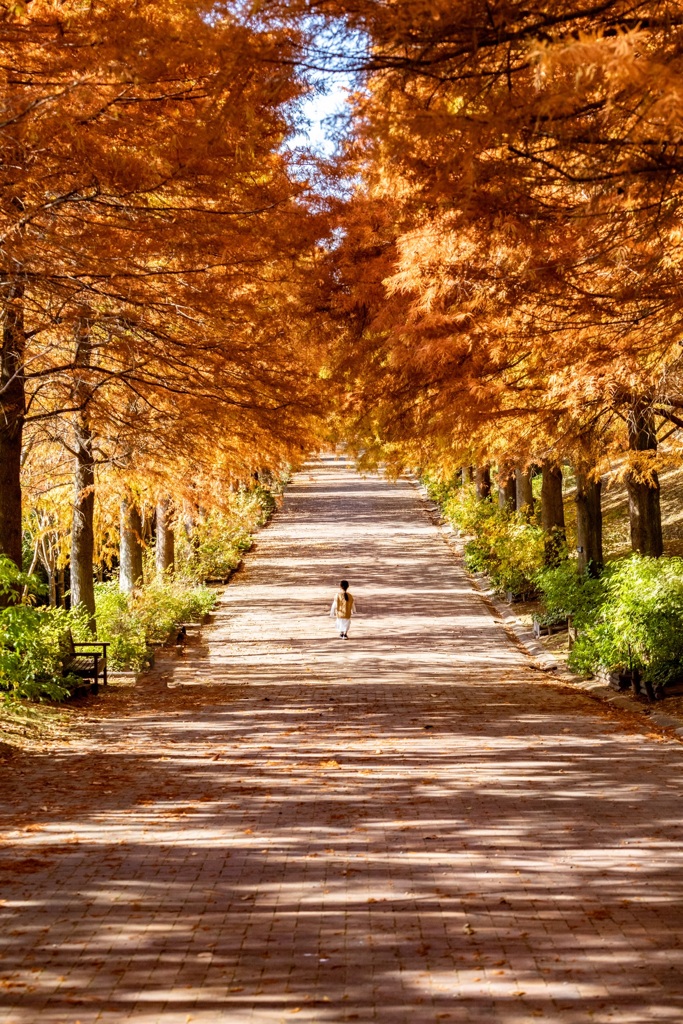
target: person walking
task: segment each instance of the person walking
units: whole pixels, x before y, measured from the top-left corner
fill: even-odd
[[[354,598],[348,590],[349,584],[347,580],[342,580],[340,584],[340,589],[333,599],[329,614],[331,618],[336,618],[336,624],[340,638],[348,639],[348,633],[350,626],[351,617],[354,613],[354,607],[355,603]]]

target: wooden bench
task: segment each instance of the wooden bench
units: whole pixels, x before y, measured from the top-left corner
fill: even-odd
[[[107,685],[107,653],[108,643],[94,640],[84,641],[74,641],[70,631],[66,637],[66,653],[63,664],[63,672],[65,676],[72,675],[84,680],[92,680],[89,688],[91,693],[97,693],[99,688],[99,681],[101,677],[103,685]]]

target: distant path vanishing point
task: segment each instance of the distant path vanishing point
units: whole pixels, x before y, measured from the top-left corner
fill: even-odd
[[[536,1019],[564,1024],[683,1021],[683,864],[681,744],[540,675],[489,613],[408,483],[360,476],[347,464],[329,457],[306,466],[288,491],[283,510],[262,534],[198,642],[167,669],[168,688],[148,680],[134,691],[114,690],[93,708],[86,736],[49,753],[19,754],[2,764],[1,947],[0,1021],[9,1024],[201,1024],[382,1022],[386,1024],[528,1024]],[[353,620],[350,641],[339,640],[327,612],[341,576],[347,576],[364,614]]]

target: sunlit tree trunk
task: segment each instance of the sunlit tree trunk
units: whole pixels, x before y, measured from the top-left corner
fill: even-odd
[[[23,308],[24,284],[15,278],[0,278],[0,300],[2,304],[2,346],[0,350],[0,553],[9,556],[20,568],[22,564],[22,523],[21,464],[23,430],[26,410],[25,397],[24,368],[25,337]]]
[[[131,593],[142,583],[143,569],[142,526],[140,510],[131,498],[125,497],[121,502],[120,535],[120,590],[125,593]]]
[[[158,502],[156,509],[156,526],[155,561],[157,574],[161,575],[174,568],[174,533],[171,527],[172,501],[169,497]]]
[[[490,467],[488,466],[477,467],[475,479],[476,483],[476,496],[481,500],[490,497],[491,491],[491,478]]]
[[[515,471],[515,506],[518,511],[524,511],[526,515],[530,518],[533,513],[534,507],[534,501],[532,485],[532,479],[530,471],[517,468]]]
[[[74,502],[71,541],[71,607],[82,606],[87,610],[90,629],[96,634],[94,582],[94,529],[95,473],[93,449],[93,440],[88,411],[89,388],[86,380],[76,375],[73,392],[74,404],[79,407],[73,418],[73,424],[76,455],[74,481]],[[86,368],[90,365],[92,349],[88,326],[80,324],[76,340],[75,366]]]
[[[498,504],[501,509],[506,508],[512,511],[516,506],[516,483],[515,472],[504,468],[499,468],[498,473]]]
[[[631,544],[634,552],[659,558],[663,553],[663,542],[660,497],[660,486],[657,472],[652,469],[647,479],[641,478],[637,472],[629,471],[626,480],[629,502]],[[629,448],[631,452],[657,451],[657,440],[653,412],[646,401],[636,401],[632,407],[628,420],[629,438]]]
[[[576,474],[577,536],[578,558],[578,567],[581,572],[587,571],[594,576],[598,576],[603,566],[602,523],[601,492],[602,481],[592,479],[584,469],[577,469]]]
[[[95,633],[94,558],[94,461],[92,447],[92,433],[87,425],[87,418],[83,417],[74,430],[77,454],[74,478],[74,503],[71,542],[71,598],[72,608],[81,605],[87,610],[91,629]]]
[[[474,467],[463,467],[461,470],[461,479],[462,487],[466,487],[473,481],[474,477]]]
[[[545,561],[547,565],[556,565],[561,559],[566,543],[566,535],[562,483],[562,468],[545,461],[542,467],[541,510],[541,524],[546,534],[545,551]]]

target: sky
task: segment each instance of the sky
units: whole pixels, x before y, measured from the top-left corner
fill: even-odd
[[[335,147],[335,133],[341,129],[340,121],[335,125],[335,115],[344,114],[348,93],[359,86],[348,65],[368,47],[361,34],[336,31],[323,31],[316,37],[311,51],[312,61],[320,67],[327,64],[329,71],[309,71],[308,75],[315,90],[301,105],[300,112],[309,124],[292,141],[293,147],[308,146],[318,155],[325,157],[333,154]]]
[[[312,148],[316,154],[324,156],[331,156],[335,149],[334,136],[334,117],[344,112],[349,83],[334,79],[328,89],[327,93],[323,95],[314,95],[308,98],[302,106],[302,113],[305,119],[310,122],[309,127],[297,136],[297,141]]]

